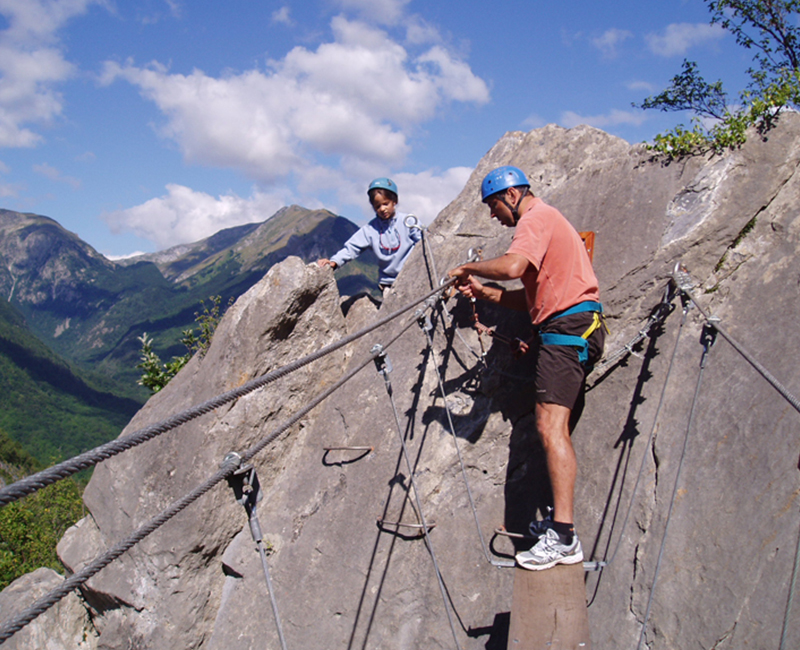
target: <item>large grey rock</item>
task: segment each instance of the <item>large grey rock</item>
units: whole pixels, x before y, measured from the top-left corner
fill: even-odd
[[[13,636],[3,644],[4,650],[61,650],[65,648],[73,648],[77,650],[95,650],[97,637],[87,610],[77,593],[71,593]],[[15,580],[0,593],[0,619],[5,621],[17,615],[31,603],[59,586],[63,581],[63,576],[48,568],[40,568]]]
[[[409,450],[425,520],[435,524],[431,536],[460,648],[502,648],[505,643],[514,571],[490,566],[481,549],[455,449],[459,445],[483,534],[488,540],[500,525],[518,532],[547,500],[544,467],[531,416],[530,357],[514,361],[505,346],[489,339],[483,364],[470,305],[453,298],[433,316],[432,351],[412,311],[332,356],[98,467],[84,497],[91,516],[69,532],[58,548],[68,568],[76,569],[211,475],[227,451],[245,449],[381,345],[388,345],[392,403],[386,385],[372,364],[254,460],[265,494],[257,510],[270,549],[269,566],[289,648],[424,648],[455,647],[429,550],[412,527],[393,534],[387,522],[420,523],[399,435]],[[634,355],[590,380],[585,413],[573,436],[579,459],[576,525],[589,559],[613,560],[603,572],[586,575],[593,646],[602,650],[636,646],[652,592],[646,640],[651,649],[778,647],[800,523],[797,437],[800,416],[722,339],[710,351],[684,455],[683,450],[699,368],[702,318],[692,308],[682,328],[678,301],[674,313]],[[427,233],[427,247],[417,246],[378,317],[422,296],[475,247],[487,257],[503,254],[513,233],[492,222],[477,197],[481,177],[496,164],[516,164],[529,173],[535,192],[560,209],[579,229],[597,232],[594,260],[611,329],[606,350],[614,353],[635,336],[660,300],[676,262],[683,262],[697,281],[696,297],[796,395],[800,382],[792,340],[799,290],[800,115],[786,114],[767,142],[755,136],[737,152],[664,164],[644,150],[589,127],[509,133],[481,160],[462,193],[442,212]],[[90,581],[84,593],[99,632],[98,647],[223,648],[279,647],[260,562],[241,508],[222,485]],[[376,318],[365,303],[353,309],[349,325],[342,318],[331,272],[291,259],[275,267],[225,315],[206,358],[196,359],[132,420],[129,431],[161,419],[317,349]],[[478,304],[481,321],[508,335],[528,335],[527,317]],[[437,372],[443,377],[457,440],[450,433]],[[800,645],[796,610],[789,623],[786,648]],[[657,558],[671,506],[669,531],[655,588]],[[370,446],[372,453],[327,451],[337,446]],[[498,537],[495,550],[511,554],[511,541]],[[651,444],[646,445],[659,404],[663,404]],[[683,462],[674,507],[672,495],[681,458]],[[640,464],[644,472],[631,502]]]

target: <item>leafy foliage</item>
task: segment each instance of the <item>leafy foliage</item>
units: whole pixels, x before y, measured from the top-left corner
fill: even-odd
[[[23,499],[0,508],[0,589],[4,588],[15,579],[40,567],[49,567],[61,572],[65,569],[56,555],[56,545],[66,530],[83,516],[82,492],[84,487],[76,480],[65,479]],[[37,462],[0,429],[0,472],[5,480],[15,480],[39,468]]]
[[[748,127],[754,127],[763,135],[772,128],[783,109],[800,107],[800,23],[800,0],[705,0],[712,15],[711,23],[719,25],[735,37],[737,44],[754,52],[754,66],[747,70],[751,80],[748,87],[740,93],[740,105],[732,106],[720,80],[709,84],[700,74],[695,62],[684,60],[682,72],[675,76],[666,90],[656,96],[645,99],[638,107],[666,111],[690,111],[694,113],[690,130],[681,124],[666,133],[657,135],[650,149],[673,158],[710,151],[718,152],[740,146],[746,141]]]
[[[194,329],[184,330],[181,341],[189,352],[179,357],[173,357],[171,361],[163,363],[158,355],[152,348],[152,339],[145,332],[138,340],[142,343],[140,362],[136,367],[143,371],[138,383],[150,389],[153,394],[159,391],[187,364],[194,354],[199,353],[202,358],[210,345],[213,335],[222,316],[220,306],[222,298],[218,295],[209,298],[211,305],[206,307],[205,301],[200,301],[204,311],[195,313],[195,320],[199,326],[199,333],[195,334]]]

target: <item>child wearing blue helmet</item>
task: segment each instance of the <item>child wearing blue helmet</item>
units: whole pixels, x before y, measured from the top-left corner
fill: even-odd
[[[317,261],[320,267],[329,266],[336,269],[359,256],[364,250],[371,248],[379,262],[379,287],[384,294],[393,284],[412,249],[422,236],[420,228],[415,226],[417,219],[411,215],[397,211],[398,199],[397,185],[389,178],[382,177],[371,181],[368,190],[368,196],[376,217],[363,226],[346,241],[342,249],[329,259],[324,258]]]

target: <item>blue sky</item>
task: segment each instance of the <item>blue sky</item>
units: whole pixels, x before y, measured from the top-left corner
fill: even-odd
[[[225,0],[0,0],[0,208],[49,215],[108,257],[147,252],[201,239],[223,228],[267,218],[285,204],[324,207],[362,224],[371,214],[364,189],[373,177],[389,175],[399,184],[401,209],[416,213],[426,224],[459,193],[474,165],[506,131],[530,130],[552,122],[567,127],[586,123],[633,142],[645,141],[687,117],[635,109],[630,105],[664,89],[685,58],[696,61],[707,81],[722,79],[734,99],[745,84],[750,58],[723,30],[712,26],[703,0],[567,1],[507,0],[503,3],[405,0]]]

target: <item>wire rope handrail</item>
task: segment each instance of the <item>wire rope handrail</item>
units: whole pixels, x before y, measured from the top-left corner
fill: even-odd
[[[290,418],[242,454],[232,453],[228,454],[221,464],[219,471],[191,492],[175,502],[123,540],[88,564],[84,568],[65,579],[63,583],[38,599],[30,606],[12,618],[0,625],[0,645],[74,590],[82,585],[104,568],[182,511],[221,482],[227,479],[244,463],[250,460],[279,436],[287,430],[379,356],[381,350],[376,350],[364,361],[349,371],[328,388],[319,394]],[[412,321],[382,347],[383,351],[393,344],[416,321]],[[397,317],[408,309],[394,312],[391,316]]]
[[[689,304],[687,300],[684,305],[678,331],[657,407],[655,413],[649,435],[645,444],[639,469],[631,493],[626,511],[617,541],[609,559],[599,561],[598,564],[601,569],[613,563],[620,548],[640,485],[648,457],[647,450],[651,448],[652,442],[659,422],[662,409],[664,405],[668,384],[673,371],[679,345],[689,308]]]
[[[291,363],[247,382],[240,387],[222,394],[153,425],[140,429],[125,436],[109,442],[0,489],[0,507],[33,493],[40,489],[99,463],[201,416],[281,378],[347,345],[386,324],[447,288],[455,280],[449,280],[442,285],[360,330]]]
[[[691,300],[705,320],[712,327],[758,372],[794,409],[800,413],[800,400],[786,389],[766,368],[722,327],[719,319],[709,314],[697,300],[692,293],[693,284],[690,276],[684,267],[678,262],[673,273],[673,277],[680,290]]]

